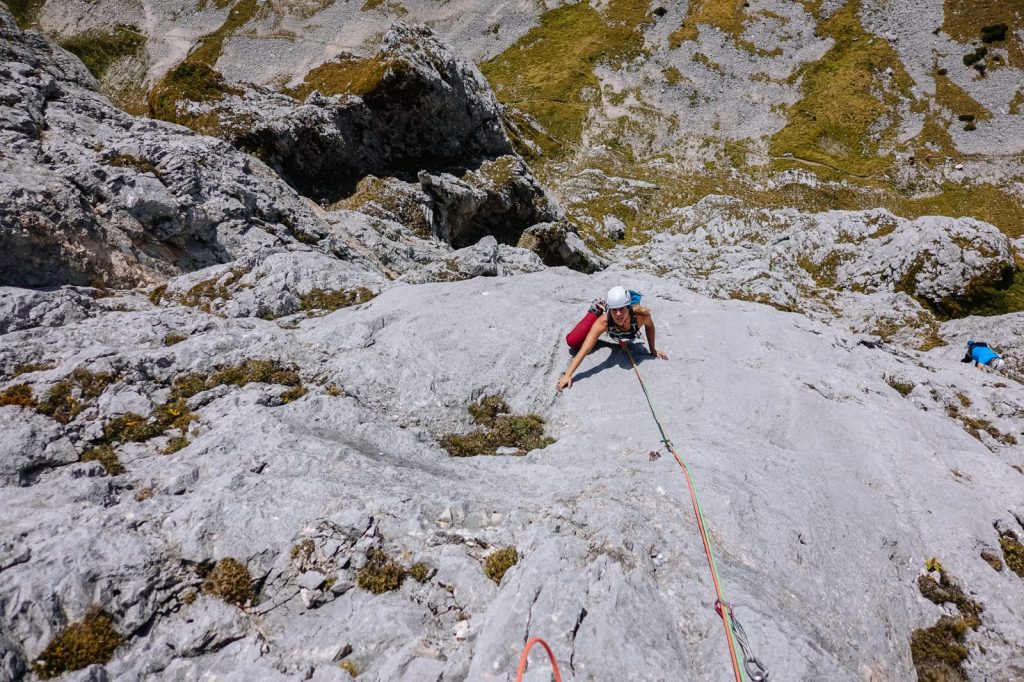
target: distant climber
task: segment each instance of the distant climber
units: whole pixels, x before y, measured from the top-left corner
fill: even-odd
[[[566,341],[570,348],[577,350],[573,361],[557,383],[557,391],[571,387],[573,373],[596,345],[600,336],[606,333],[614,340],[622,344],[636,339],[642,326],[645,330],[648,348],[651,355],[667,360],[668,356],[663,352],[657,350],[655,343],[655,326],[649,309],[639,304],[640,294],[617,285],[608,291],[607,299],[595,301],[585,316],[566,337]]]
[[[973,362],[975,366],[979,368],[987,367],[994,371],[1001,371],[1005,364],[1001,356],[990,348],[987,343],[970,340],[967,344],[968,349],[964,357],[961,362],[966,363]]]

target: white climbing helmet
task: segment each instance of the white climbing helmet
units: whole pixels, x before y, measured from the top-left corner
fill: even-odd
[[[993,370],[997,371],[1001,371],[1005,365],[1005,361],[1001,358],[997,358],[990,361],[989,365]]]
[[[609,290],[606,298],[606,302],[608,309],[613,309],[625,307],[631,304],[631,294],[625,287],[617,286]]]

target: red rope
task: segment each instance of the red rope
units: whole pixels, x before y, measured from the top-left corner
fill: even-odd
[[[552,650],[549,646],[542,638],[535,637],[528,640],[522,652],[517,671],[516,682],[521,682],[528,663],[529,652],[533,645],[538,643],[541,644],[546,651],[553,668],[555,682],[561,682],[560,672]]]

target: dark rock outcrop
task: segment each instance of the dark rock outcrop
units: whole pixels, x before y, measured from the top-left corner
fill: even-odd
[[[367,175],[393,175],[413,181],[418,171],[473,168],[490,159],[512,153],[512,146],[501,127],[498,104],[484,78],[472,63],[458,58],[424,27],[397,24],[387,33],[378,54],[364,59],[344,54],[312,70],[301,85],[280,94],[253,85],[220,87],[216,97],[190,98],[190,91],[177,68],[154,90],[155,114],[213,134],[259,156],[301,193],[320,202],[333,202],[352,193],[360,179]]]
[[[119,110],[94,90],[96,82],[76,58],[32,32],[21,32],[10,15],[0,7],[0,285],[43,287],[63,285],[131,286],[230,260],[268,245],[296,243],[295,237],[314,231],[314,210],[259,162],[220,141],[202,137],[167,123],[133,117]]]

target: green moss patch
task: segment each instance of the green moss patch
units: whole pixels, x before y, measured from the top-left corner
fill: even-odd
[[[122,58],[139,54],[146,47],[146,37],[138,31],[137,27],[124,25],[116,25],[113,31],[89,31],[60,41],[61,47],[78,56],[97,80],[102,80],[107,70],[113,63]]]
[[[961,616],[955,617],[944,615],[930,628],[914,630],[911,640],[911,652],[918,678],[921,682],[968,682],[962,664],[970,656],[966,643],[967,629],[976,629],[981,625],[980,616],[984,610],[984,606],[968,597],[955,580],[950,577],[937,561],[931,560],[928,565],[931,572],[939,572],[939,580],[934,579],[931,574],[918,577],[918,588],[923,596],[939,606],[948,603],[955,605]]]
[[[409,570],[409,575],[415,580],[420,583],[426,582],[430,573],[430,567],[424,563],[420,562],[412,565]]]
[[[1000,546],[1002,550],[1006,565],[1020,577],[1024,579],[1024,545],[1014,536],[1009,534],[1005,534],[1000,537]]]
[[[374,547],[369,549],[366,554],[367,562],[357,573],[357,585],[361,588],[379,594],[399,589],[409,573],[402,565],[387,555],[383,549]]]
[[[113,476],[119,475],[124,472],[124,468],[112,446],[108,444],[103,444],[85,451],[79,458],[79,462],[98,461],[103,466],[107,474]]]
[[[218,597],[228,603],[243,608],[255,598],[251,576],[246,567],[234,558],[226,557],[217,562],[206,578],[202,585],[202,590],[206,593]]]
[[[176,332],[172,332],[167,334],[163,339],[163,346],[172,346],[177,344],[183,341],[187,340],[187,336]]]
[[[937,605],[948,603],[954,604],[969,626],[976,629],[980,624],[980,616],[984,611],[984,606],[968,597],[959,584],[949,576],[947,572],[940,568],[938,581],[931,575],[920,575],[917,582],[920,594]]]
[[[33,670],[41,679],[50,679],[69,671],[78,670],[94,664],[104,664],[111,660],[117,648],[125,641],[125,637],[116,631],[110,615],[99,609],[93,609],[80,621],[73,623],[59,633],[46,647],[40,655],[33,663]]]
[[[902,381],[894,377],[887,377],[886,380],[889,385],[901,395],[905,397],[911,393],[915,386],[913,383]]]
[[[591,106],[600,98],[600,87],[593,68],[602,62],[617,66],[639,55],[643,48],[642,26],[651,20],[647,12],[648,4],[629,0],[610,0],[602,13],[585,2],[563,5],[541,15],[540,24],[499,55],[481,65],[481,70],[490,83],[499,101],[517,108],[531,116],[546,130],[547,135],[536,135],[526,126],[520,126],[518,130],[550,156],[562,154],[579,141]]]
[[[990,565],[995,571],[1000,572],[1003,570],[1004,565],[997,553],[989,550],[982,550],[979,556]]]
[[[518,416],[509,414],[510,410],[504,400],[497,396],[488,396],[478,405],[474,405],[469,408],[470,413],[476,423],[487,428],[466,434],[451,434],[443,436],[440,440],[440,444],[452,457],[464,457],[482,455],[495,455],[499,447],[515,447],[519,454],[546,447],[556,441],[552,438],[544,436],[544,421],[539,415],[533,414]]]
[[[0,394],[0,406],[15,406],[30,409],[35,408],[37,404],[34,394],[30,385],[23,383],[10,386]]]
[[[190,444],[190,440],[184,436],[175,436],[170,439],[163,450],[163,454],[167,455],[172,454],[186,447]]]
[[[484,571],[488,578],[500,585],[502,579],[506,572],[519,561],[519,556],[515,547],[506,547],[498,550],[487,556],[484,566]]]
[[[39,11],[40,11],[45,3],[45,0],[6,0],[6,4],[14,17],[19,27],[23,30],[35,27]]]
[[[23,374],[31,373],[53,369],[56,366],[52,363],[22,363],[24,364],[19,364],[14,367],[14,376],[19,376]]]
[[[399,63],[380,59],[376,57],[361,58],[350,55],[342,55],[309,71],[300,85],[292,88],[284,89],[283,93],[302,101],[314,90],[326,95],[350,94],[363,97],[377,89],[382,83],[389,69],[399,68]]]
[[[65,424],[70,422],[98,397],[116,379],[112,373],[92,372],[78,367],[68,376],[51,387],[44,400],[37,405],[37,411],[52,417],[59,422]]]
[[[168,72],[151,90],[147,99],[150,116],[158,119],[181,124],[203,134],[214,134],[220,131],[220,122],[215,113],[197,116],[179,112],[179,101],[212,102],[221,101],[227,95],[239,95],[242,91],[227,84],[220,73],[208,65],[186,61]]]
[[[331,311],[364,303],[374,298],[375,294],[370,290],[364,287],[357,287],[350,289],[326,290],[318,288],[300,296],[300,309],[306,311],[316,310],[321,311]]]
[[[970,655],[965,643],[967,626],[963,619],[944,616],[933,626],[926,629],[917,629],[912,633],[911,644],[911,653],[919,682],[967,682],[967,678],[963,670],[962,664]]]

